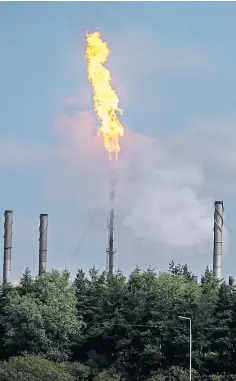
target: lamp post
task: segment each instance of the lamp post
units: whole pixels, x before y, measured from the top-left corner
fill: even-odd
[[[178,318],[184,320],[188,320],[189,322],[189,357],[190,355],[189,364],[189,380],[191,381],[192,369],[192,323],[191,318],[182,316],[178,316]]]

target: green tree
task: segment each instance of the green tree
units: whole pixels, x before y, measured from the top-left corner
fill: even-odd
[[[232,347],[231,354],[231,373],[236,373],[236,295],[234,290],[231,290],[231,303],[230,314],[229,327],[231,335],[231,343]]]
[[[118,374],[112,369],[108,370],[105,370],[101,372],[96,376],[94,377],[94,381],[122,381],[122,376]]]
[[[159,372],[154,372],[152,376],[150,378],[149,377],[147,381],[166,381],[166,376],[163,374]]]
[[[76,275],[78,305],[84,318],[88,323],[78,343],[78,348],[75,359],[87,362],[95,372],[114,366],[117,372],[130,379],[145,380],[154,372],[171,365],[177,365],[188,366],[189,360],[189,332],[186,328],[186,322],[181,322],[177,319],[178,315],[186,314],[193,318],[202,297],[202,290],[201,286],[193,282],[191,278],[181,273],[176,275],[164,273],[157,275],[153,269],[142,271],[136,267],[127,280],[119,271],[111,277],[105,277],[93,269],[88,280],[81,271]],[[193,352],[193,357],[197,356],[198,352]]]
[[[87,277],[83,270],[79,270],[72,285],[69,279],[69,273],[65,271],[61,273],[54,271],[32,278],[28,269],[23,275],[18,287],[13,287],[9,284],[0,288],[0,326],[2,330],[2,358],[15,354],[39,354],[45,358],[62,362],[58,368],[73,380],[82,381],[122,380],[129,381],[181,381],[189,379],[189,322],[178,319],[180,314],[191,318],[193,339],[192,356],[192,381],[209,381],[214,378],[229,381],[234,381],[236,344],[236,296],[233,289],[215,278],[207,268],[199,284],[193,282],[193,275],[186,265],[176,265],[172,262],[167,273],[157,273],[151,267],[144,272],[137,266],[127,279],[119,270],[111,276],[92,267]],[[72,347],[74,362],[63,362],[69,358]],[[6,367],[8,363],[2,363],[2,368]]]
[[[82,321],[78,316],[76,308],[76,297],[72,286],[69,281],[68,273],[60,273],[56,271],[44,274],[35,278],[29,293],[21,296],[21,293],[9,297],[9,302],[4,308],[0,321],[5,330],[4,343],[6,351],[10,353],[20,354],[24,353],[43,354],[49,358],[61,361],[68,357],[72,343],[78,337],[82,325]]]
[[[173,275],[185,276],[185,277],[189,279],[193,279],[194,274],[190,271],[189,272],[188,266],[187,264],[183,265],[180,264],[176,265],[174,261],[171,261],[169,265],[169,269],[168,271]]]
[[[74,377],[68,373],[58,364],[50,361],[36,356],[27,356],[23,357],[11,357],[8,361],[0,362],[0,381],[43,381],[47,380],[54,381],[77,381]]]
[[[230,371],[231,361],[231,354],[233,349],[232,342],[230,327],[231,316],[232,298],[231,288],[226,284],[222,283],[219,288],[218,297],[216,305],[214,312],[213,323],[213,329],[211,337],[211,347],[212,351],[216,354],[214,363],[212,360],[211,371],[215,373],[220,372],[226,372]]]
[[[174,367],[170,367],[166,373],[167,377],[166,380],[169,381],[189,381],[189,369],[183,368],[176,366]],[[197,372],[193,368],[192,373],[192,380],[195,381],[199,381],[200,379],[200,378]]]
[[[31,275],[30,270],[31,269],[27,268],[26,269],[22,276],[20,280],[19,286],[16,288],[18,293],[22,296],[24,295],[31,294],[33,289],[34,283],[34,281]]]
[[[68,373],[77,381],[86,381],[91,379],[91,371],[89,367],[87,365],[76,362],[67,362],[61,364],[62,368]]]
[[[196,363],[198,371],[203,372],[208,371],[209,361],[212,362],[214,357],[214,353],[212,353],[211,344],[211,338],[214,328],[214,312],[217,304],[219,289],[220,282],[213,274],[213,272],[206,268],[205,272],[201,279],[200,289],[201,291],[201,296],[196,306],[195,312],[193,323],[194,346],[196,357]]]
[[[102,355],[103,344],[101,339],[104,331],[103,322],[105,317],[104,304],[106,289],[105,285],[106,283],[106,273],[104,272],[100,273],[94,266],[89,272],[89,276],[87,278],[81,269],[78,271],[74,282],[77,298],[77,310],[79,315],[81,315],[86,325],[73,348],[73,357],[76,361],[89,362],[91,366],[97,367],[100,362],[103,367],[105,361]]]
[[[0,285],[0,360],[5,360],[6,356],[4,345],[5,329],[4,325],[2,323],[2,317],[4,316],[5,312],[4,313],[5,307],[9,305],[9,300],[12,296],[17,295],[17,292],[16,287],[9,283],[5,284]]]

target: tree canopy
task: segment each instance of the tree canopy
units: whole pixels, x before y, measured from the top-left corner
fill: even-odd
[[[86,275],[81,268],[72,282],[67,271],[59,272],[54,270],[33,278],[27,268],[16,288],[9,284],[0,286],[0,380],[6,381],[23,380],[39,381],[48,379],[62,381],[129,381],[133,380],[164,381],[189,380],[189,320],[182,320],[177,317],[181,315],[192,319],[192,381],[236,380],[236,297],[235,288],[215,278],[208,267],[198,283],[187,265],[182,266],[172,261],[167,272],[157,273],[151,268],[144,271],[136,267],[127,279],[119,270],[112,276],[93,268]]]

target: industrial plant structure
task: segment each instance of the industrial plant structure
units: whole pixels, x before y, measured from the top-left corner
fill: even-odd
[[[9,210],[6,210],[4,214],[5,219],[4,224],[4,249],[3,270],[3,283],[5,283],[9,282],[10,278],[11,270],[11,262],[12,242],[12,235],[13,215],[13,211]]]
[[[213,273],[217,279],[222,279],[222,255],[223,233],[223,216],[224,210],[223,201],[215,201],[214,206],[214,231],[213,254]],[[4,222],[4,244],[3,267],[3,283],[6,283],[10,281],[11,271],[12,249],[13,223],[13,210],[6,210],[4,214],[5,221]],[[114,207],[114,183],[111,182],[112,185],[110,191],[110,200],[111,204],[108,225],[108,246],[106,250],[107,256],[107,269],[110,275],[113,274],[115,247],[115,237],[114,220],[115,216]],[[39,267],[38,271],[39,275],[46,271],[47,265],[47,251],[48,229],[48,214],[40,214],[39,235]],[[236,284],[235,280],[233,276],[229,276],[229,286],[235,286]],[[197,283],[199,281],[196,275],[193,280]]]
[[[220,279],[222,275],[222,247],[223,225],[223,211],[224,213],[223,201],[215,201],[214,220],[214,235],[213,256],[213,271],[215,275],[218,279]]]
[[[116,252],[115,245],[115,191],[116,179],[115,174],[111,166],[110,173],[110,188],[109,195],[110,205],[110,209],[107,227],[108,227],[108,246],[106,250],[107,256],[107,270],[110,275],[114,274],[113,273],[114,263],[114,256]]]
[[[48,228],[48,214],[41,214],[40,217],[39,236],[39,275],[46,271],[47,259],[47,248]]]
[[[4,246],[3,269],[3,284],[10,282],[11,269],[12,251],[12,242],[13,228],[12,230],[13,222],[13,210],[6,210],[4,214],[5,221],[4,222]],[[48,226],[48,214],[40,214],[39,237],[39,275],[46,271],[47,257],[47,242],[48,230],[47,232]]]

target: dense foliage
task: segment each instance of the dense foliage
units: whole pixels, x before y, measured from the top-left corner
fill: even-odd
[[[186,266],[177,266],[172,262],[167,273],[156,274],[151,268],[144,272],[137,268],[126,278],[119,270],[112,276],[92,268],[87,277],[83,271],[79,270],[73,283],[68,272],[52,271],[32,279],[28,268],[17,287],[9,284],[0,287],[0,381],[46,381],[132,381],[182,381],[189,380],[189,320],[182,320],[177,317],[181,315],[192,319],[192,381],[206,381],[236,380],[236,294],[234,288],[216,279],[207,268],[200,282],[196,283],[194,276]]]

